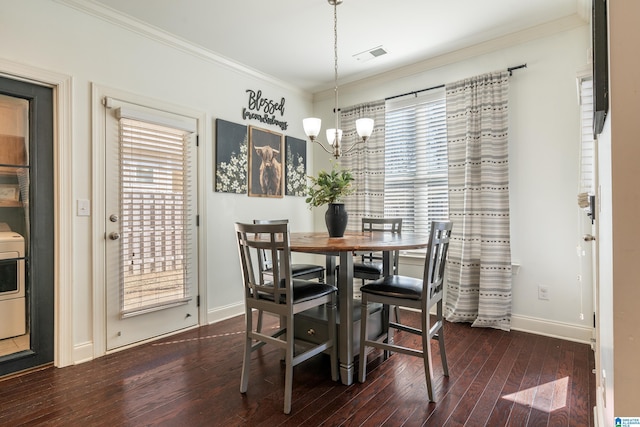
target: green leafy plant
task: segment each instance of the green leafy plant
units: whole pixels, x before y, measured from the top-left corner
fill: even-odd
[[[326,204],[342,202],[342,198],[350,194],[355,190],[352,186],[354,178],[350,171],[344,169],[338,170],[335,165],[330,173],[321,169],[317,177],[309,176],[311,183],[307,188],[307,195],[306,202],[310,207],[318,207]]]

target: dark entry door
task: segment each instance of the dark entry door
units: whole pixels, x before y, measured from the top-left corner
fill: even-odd
[[[0,294],[0,303],[5,309],[0,311],[0,321],[15,326],[2,328],[0,338],[0,376],[51,363],[54,358],[54,227],[56,214],[54,210],[53,139],[53,92],[52,88],[0,76],[0,258],[5,250],[5,269],[1,270],[0,280],[5,282],[17,280],[18,288],[25,287],[13,294]],[[23,247],[23,251],[12,250]]]

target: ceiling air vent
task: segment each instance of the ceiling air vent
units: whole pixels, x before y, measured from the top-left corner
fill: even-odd
[[[376,47],[372,48],[360,53],[353,55],[355,59],[361,62],[364,62],[389,53],[381,46]]]

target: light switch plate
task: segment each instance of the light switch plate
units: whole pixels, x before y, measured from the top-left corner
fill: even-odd
[[[90,216],[90,201],[87,199],[78,199],[77,202],[77,216]]]

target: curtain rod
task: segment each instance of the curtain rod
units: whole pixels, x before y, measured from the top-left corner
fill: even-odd
[[[428,91],[445,87],[445,84],[435,86],[424,89],[409,92],[389,97],[385,98],[385,100],[389,100],[409,95],[417,95],[418,93]],[[527,63],[507,68],[507,72],[508,71],[510,76],[512,75],[513,71],[518,69],[525,68],[527,67]]]

